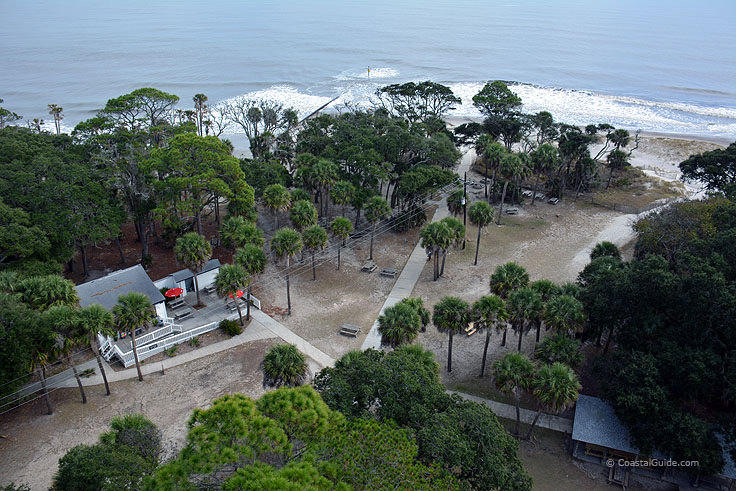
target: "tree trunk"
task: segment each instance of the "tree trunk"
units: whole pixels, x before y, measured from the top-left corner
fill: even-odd
[[[286,262],[286,273],[287,295],[287,299],[288,315],[291,315],[291,311],[290,290],[289,263],[290,263],[289,258],[289,257],[287,255]]]
[[[357,207],[356,211],[356,215],[354,225],[355,230],[357,231],[358,229],[358,225],[359,225],[361,209]]]
[[[433,281],[438,281],[439,266],[438,253],[436,249],[434,252],[433,250]]]
[[[106,391],[106,395],[110,396],[110,390],[103,363],[100,355],[98,342],[96,338],[96,333],[91,341],[91,347],[94,354],[97,360],[99,369],[103,379]]]
[[[337,270],[340,270],[340,258],[341,248],[342,247],[338,246],[338,251],[337,260],[338,258]]]
[[[198,283],[198,273],[194,274],[195,289],[197,300],[197,306],[201,306],[200,293]]]
[[[541,323],[541,321],[537,321],[536,324],[537,329],[536,330],[536,336],[535,345],[539,343],[540,339]]]
[[[583,178],[581,177],[577,187],[575,196],[574,201],[577,201],[583,182]]]
[[[244,324],[240,306],[238,302],[238,300],[236,296],[234,299],[239,318],[239,320],[241,327],[245,325]]]
[[[369,260],[373,260],[373,253],[374,235],[377,224],[377,222],[374,222],[371,233],[370,247]]]
[[[615,326],[612,326],[609,331],[608,335],[604,349],[603,354],[607,354],[612,339],[614,335]]]
[[[521,351],[523,335],[524,327],[523,323],[519,325],[518,349],[519,354]]]
[[[201,235],[202,235],[202,227],[201,214],[198,210],[195,214],[196,225],[197,227],[197,233]]]
[[[503,333],[502,341],[501,346],[504,347],[505,347],[506,342],[507,332],[508,327],[505,327]]]
[[[447,373],[451,372],[452,368],[451,367],[452,357],[453,331],[450,331],[449,334],[448,356]]]
[[[533,195],[531,203],[532,207],[533,206],[535,202],[537,193],[539,180],[540,178],[540,174],[537,174],[537,175],[534,188]]]
[[[509,182],[507,179],[504,184],[503,192],[502,193],[502,197],[499,209],[499,212],[497,220],[497,225],[500,225],[500,221],[502,213],[505,198],[508,184]]]
[[[601,347],[601,340],[603,331],[601,330],[600,330],[597,337],[596,342],[596,347]]]
[[[446,260],[447,251],[443,251],[442,262],[440,271],[439,276],[442,277],[444,273],[445,266]]]
[[[89,277],[89,271],[87,255],[86,250],[86,246],[80,244],[79,248],[81,253],[83,267],[83,271],[84,277],[85,279]]]
[[[475,255],[474,265],[477,265],[478,261],[479,243],[480,243],[481,233],[481,227],[482,226],[478,225],[478,230]]]
[[[518,438],[520,435],[520,397],[519,390],[517,387],[514,391],[514,396],[516,415],[515,430],[515,434]]]
[[[527,440],[530,439],[534,428],[542,411],[539,409],[536,414],[532,422],[526,437]]]
[[[77,370],[75,365],[73,363],[71,356],[67,355],[67,361],[72,369],[73,373],[78,385],[83,404],[87,402],[86,395]]]
[[[140,365],[140,363],[137,351],[137,345],[135,335],[135,327],[132,328],[131,333],[132,348],[134,356],[135,363],[138,374],[138,380],[143,382],[143,377]]]
[[[312,264],[313,280],[314,281],[316,280],[316,276],[315,261],[315,255],[313,252],[311,255],[312,260]]]
[[[482,364],[480,373],[479,377],[483,377],[486,365],[486,361],[488,348],[491,335],[491,332],[490,327],[487,327],[486,339],[485,340],[482,360]]]
[[[489,178],[488,171],[488,164],[487,159],[485,165],[484,186],[484,195],[487,200],[488,200],[488,182]]]
[[[613,171],[611,170],[609,170],[609,177],[607,181],[606,189],[608,189],[610,185],[611,180],[613,175]]]
[[[249,321],[250,319],[250,314],[251,294],[251,288],[250,283],[247,288],[247,294],[246,315],[246,320]]]
[[[491,187],[488,198],[488,202],[490,203],[494,190],[498,167],[495,167],[491,183]]]
[[[218,225],[220,224],[220,215],[219,196],[215,195],[215,220]]]
[[[49,415],[53,414],[53,408],[50,399],[46,381],[45,368],[41,366],[38,370],[41,384],[46,406],[47,408],[47,412]]]
[[[115,244],[120,256],[121,260],[121,264],[125,264],[125,259],[122,248],[119,236],[114,239]]]

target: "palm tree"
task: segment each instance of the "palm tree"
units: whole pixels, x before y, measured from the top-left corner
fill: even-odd
[[[457,216],[462,214],[464,206],[463,202],[465,198],[465,193],[463,189],[459,188],[450,193],[447,198],[447,206],[449,211],[453,216]]]
[[[514,329],[518,331],[518,351],[521,352],[522,341],[526,326],[531,321],[541,318],[544,308],[541,295],[530,287],[523,287],[510,293],[507,299],[507,308],[510,320]]]
[[[114,319],[111,313],[99,304],[93,304],[79,311],[80,325],[84,337],[89,344],[97,360],[99,369],[103,379],[106,391],[106,395],[110,395],[110,390],[104,367],[100,353],[100,347],[98,334],[111,337],[115,333],[113,327]]]
[[[440,275],[439,268],[439,251],[449,247],[452,242],[454,234],[446,222],[433,222],[426,225],[420,231],[421,244],[424,249],[430,252],[434,261],[433,280],[436,282]]]
[[[502,265],[499,265],[491,276],[490,281],[491,292],[500,296],[501,298],[506,299],[513,290],[527,286],[529,283],[529,275],[523,267],[514,262],[509,262]],[[504,328],[501,346],[505,346],[507,333],[507,328]]]
[[[512,290],[524,287],[529,285],[529,275],[525,269],[516,262],[508,262],[497,267],[495,271],[491,276],[490,281],[491,292],[496,294],[505,299]]]
[[[42,311],[54,306],[63,306],[76,307],[79,302],[74,283],[65,279],[59,275],[46,275],[44,276],[31,276],[20,281],[18,285],[14,287],[21,300],[35,310]]]
[[[237,250],[234,259],[234,263],[244,269],[248,277],[247,285],[246,308],[246,320],[250,321],[250,311],[253,276],[260,274],[265,270],[266,260],[266,256],[262,248],[249,243],[244,247]]]
[[[316,280],[315,257],[315,252],[322,249],[327,245],[328,237],[326,230],[319,225],[313,225],[304,230],[302,237],[304,248],[310,252],[312,261],[313,280]]]
[[[487,352],[493,328],[498,329],[499,324],[508,320],[508,313],[504,302],[500,297],[492,295],[480,297],[473,305],[471,315],[477,330],[486,330],[486,336],[485,340],[481,366],[480,377],[484,377],[487,356]]]
[[[355,187],[350,181],[338,181],[333,186],[331,193],[331,197],[334,204],[342,206],[342,216],[345,217],[345,209],[347,204],[350,204],[355,194]]]
[[[496,224],[500,226],[500,220],[502,215],[507,189],[509,182],[517,178],[522,172],[524,166],[522,161],[518,155],[510,154],[503,157],[499,169],[505,180]]]
[[[236,297],[238,291],[242,291],[249,283],[248,273],[240,266],[236,264],[228,265],[227,264],[220,267],[214,281],[217,293],[221,296],[225,297],[230,296],[234,299],[238,314],[241,326],[244,326],[240,305]]]
[[[607,241],[603,241],[595,245],[591,252],[590,257],[591,261],[592,261],[600,257],[609,256],[615,259],[621,260],[621,253],[619,249],[616,245],[611,242]]]
[[[529,286],[541,295],[542,300],[546,310],[546,305],[549,300],[556,295],[559,295],[561,291],[560,287],[556,285],[550,280],[543,279],[532,282]],[[542,315],[541,317],[534,319],[536,326],[536,336],[535,343],[539,343],[541,327],[544,316]]]
[[[330,224],[330,231],[342,244],[337,246],[338,257],[337,255],[338,263],[337,269],[340,270],[340,255],[341,249],[345,244],[345,240],[349,237],[353,230],[353,224],[349,219],[342,217],[336,217]]]
[[[401,300],[396,304],[405,304],[411,307],[419,316],[421,323],[421,332],[425,332],[427,326],[431,320],[430,316],[431,316],[430,312],[424,307],[424,304],[422,299],[418,297],[409,297]]]
[[[291,197],[287,188],[280,184],[271,184],[264,189],[263,196],[263,201],[266,207],[271,209],[274,215],[275,225],[275,229],[278,229],[278,212],[284,212],[290,208],[291,204]]]
[[[478,254],[482,228],[493,222],[493,211],[489,204],[485,202],[479,201],[470,206],[468,211],[468,215],[471,223],[477,226],[478,230],[476,246],[474,265],[477,265],[478,261]]]
[[[629,156],[626,152],[617,149],[610,152],[606,157],[609,169],[609,176],[607,182],[606,189],[608,189],[613,176],[615,171],[619,171],[623,169],[630,164],[628,161]]]
[[[545,325],[557,332],[567,334],[581,332],[585,316],[582,303],[574,297],[567,295],[558,295],[551,298],[547,304],[544,313],[544,317]]]
[[[385,309],[383,313],[378,319],[378,330],[382,337],[381,344],[393,347],[410,343],[416,339],[422,327],[422,320],[416,310],[408,303],[397,302],[399,303]]]
[[[532,161],[534,165],[534,172],[536,173],[536,177],[531,205],[534,205],[536,199],[539,181],[541,175],[546,173],[555,168],[559,159],[557,148],[550,144],[544,143],[531,153]]]
[[[562,333],[558,333],[548,337],[535,349],[534,358],[545,364],[550,364],[558,361],[568,366],[573,367],[580,364],[583,360],[583,356],[580,350],[581,342]]]
[[[197,306],[202,305],[200,299],[200,293],[198,283],[198,274],[204,267],[211,257],[212,253],[211,246],[205,237],[195,232],[190,232],[177,239],[174,250],[176,255],[176,259],[193,272],[194,276],[196,296],[197,296]]]
[[[439,221],[448,227],[450,233],[442,249],[442,264],[440,270],[440,276],[444,275],[445,264],[448,251],[452,248],[460,247],[464,241],[465,237],[465,227],[460,220],[452,217],[446,217]]]
[[[329,199],[330,188],[336,181],[339,169],[337,165],[333,161],[326,159],[320,159],[317,163],[312,166],[311,175],[312,179],[320,186],[320,215],[323,216],[328,215]]]
[[[220,234],[223,246],[228,249],[233,250],[240,247],[244,247],[247,243],[262,247],[264,243],[263,232],[252,222],[241,216],[231,216],[224,220],[220,228]]]
[[[207,107],[206,103],[208,99],[205,94],[198,93],[193,96],[194,107],[197,112],[198,128],[198,132],[199,136],[203,136],[203,114]]]
[[[373,249],[374,237],[377,224],[382,220],[388,217],[391,213],[391,209],[386,200],[378,196],[372,196],[366,205],[366,210],[365,215],[368,222],[372,224],[369,259],[373,261]]]
[[[317,223],[317,210],[311,202],[307,200],[300,200],[295,202],[294,202],[290,210],[290,219],[295,229],[301,231],[308,227]]]
[[[63,108],[55,104],[48,104],[49,114],[53,117],[57,135],[60,134],[60,122],[63,118]]]
[[[68,366],[71,368],[78,385],[83,403],[87,403],[86,395],[77,370],[72,358],[73,351],[83,342],[84,337],[79,325],[79,318],[77,312],[68,306],[54,306],[45,311],[43,315],[46,321],[55,333],[56,339],[56,352],[60,354],[65,360]]]
[[[287,344],[278,344],[269,349],[264,358],[263,368],[264,374],[264,386],[274,386],[278,387],[283,385],[293,387],[303,384],[306,378],[307,372],[307,365],[305,355],[298,351],[295,345]]]
[[[440,333],[448,333],[449,337],[448,352],[448,360],[447,371],[451,372],[453,334],[463,332],[470,322],[470,308],[467,302],[459,298],[450,296],[445,296],[441,301],[434,305],[432,321]]]
[[[503,158],[507,153],[503,145],[494,140],[489,134],[486,138],[485,135],[480,137],[476,146],[476,151],[481,157],[485,165],[486,169],[485,175],[487,183],[490,176],[488,175],[489,169],[493,169],[493,174],[491,178],[491,193],[489,193],[487,184],[485,187],[485,197],[489,200],[495,186],[496,176]]]
[[[148,297],[142,293],[134,292],[119,296],[117,300],[117,304],[113,307],[112,311],[117,329],[124,332],[129,332],[131,336],[132,349],[136,366],[139,381],[143,380],[137,348],[135,332],[137,328],[147,325],[155,316],[155,312]]]
[[[271,251],[280,259],[285,259],[286,265],[287,304],[288,308],[288,315],[291,314],[290,286],[289,268],[290,264],[290,259],[302,249],[303,245],[301,238],[298,232],[290,228],[282,228],[276,232],[271,242]]]
[[[520,400],[522,392],[529,389],[532,385],[534,374],[534,365],[524,354],[509,352],[493,364],[493,376],[496,387],[504,393],[513,395],[516,409],[516,420],[514,433],[517,437],[520,433]]]
[[[558,414],[571,405],[577,400],[581,386],[575,373],[571,368],[559,362],[544,366],[538,369],[533,381],[533,394],[538,403],[538,410],[529,429],[526,439],[531,438],[532,432],[543,409],[554,414]]]

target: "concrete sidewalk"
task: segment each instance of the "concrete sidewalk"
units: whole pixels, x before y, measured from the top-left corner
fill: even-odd
[[[419,241],[401,272],[379,313],[379,317],[384,314],[385,309],[394,305],[401,300],[410,296],[427,262],[427,254]],[[381,349],[381,336],[378,330],[378,319],[375,320],[360,349],[365,350],[370,348]],[[438,206],[431,221],[436,222],[450,215],[446,200],[434,201]],[[463,156],[457,172],[461,176],[469,170],[474,152],[467,150]]]
[[[459,392],[448,390],[446,392],[450,394],[456,394],[464,399],[476,402],[487,406],[500,418],[516,421],[516,410],[515,406]],[[535,426],[561,432],[571,434],[573,425],[572,420],[558,416],[545,413],[541,413]],[[520,412],[521,423],[531,424],[537,412],[522,408],[521,407]]]
[[[158,362],[148,364],[144,362],[141,367],[141,372],[145,375],[175,367],[203,357],[221,352],[248,342],[278,337],[288,343],[296,345],[298,349],[323,367],[333,365],[335,360],[318,349],[260,310],[252,309],[250,323],[243,333],[225,340]],[[118,371],[115,371],[103,360],[108,381],[114,382],[138,377],[136,367]],[[84,386],[103,384],[102,376],[97,372],[94,376],[81,379]],[[76,380],[72,377],[60,383],[58,387],[76,387]],[[91,360],[92,367],[97,368],[96,360]],[[71,370],[68,370],[68,376],[71,376]],[[91,363],[87,361],[84,365]]]

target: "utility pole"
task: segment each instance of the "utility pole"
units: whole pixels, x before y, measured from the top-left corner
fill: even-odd
[[[466,228],[467,205],[467,172],[464,173],[463,197],[462,201],[463,209],[463,224]],[[462,245],[462,250],[466,249],[465,248],[465,236]]]

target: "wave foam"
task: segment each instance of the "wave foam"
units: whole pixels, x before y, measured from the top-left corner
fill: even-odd
[[[367,67],[362,70],[352,70],[344,71],[333,78],[336,80],[341,81],[359,80],[396,78],[399,74],[399,71],[389,67]]]

